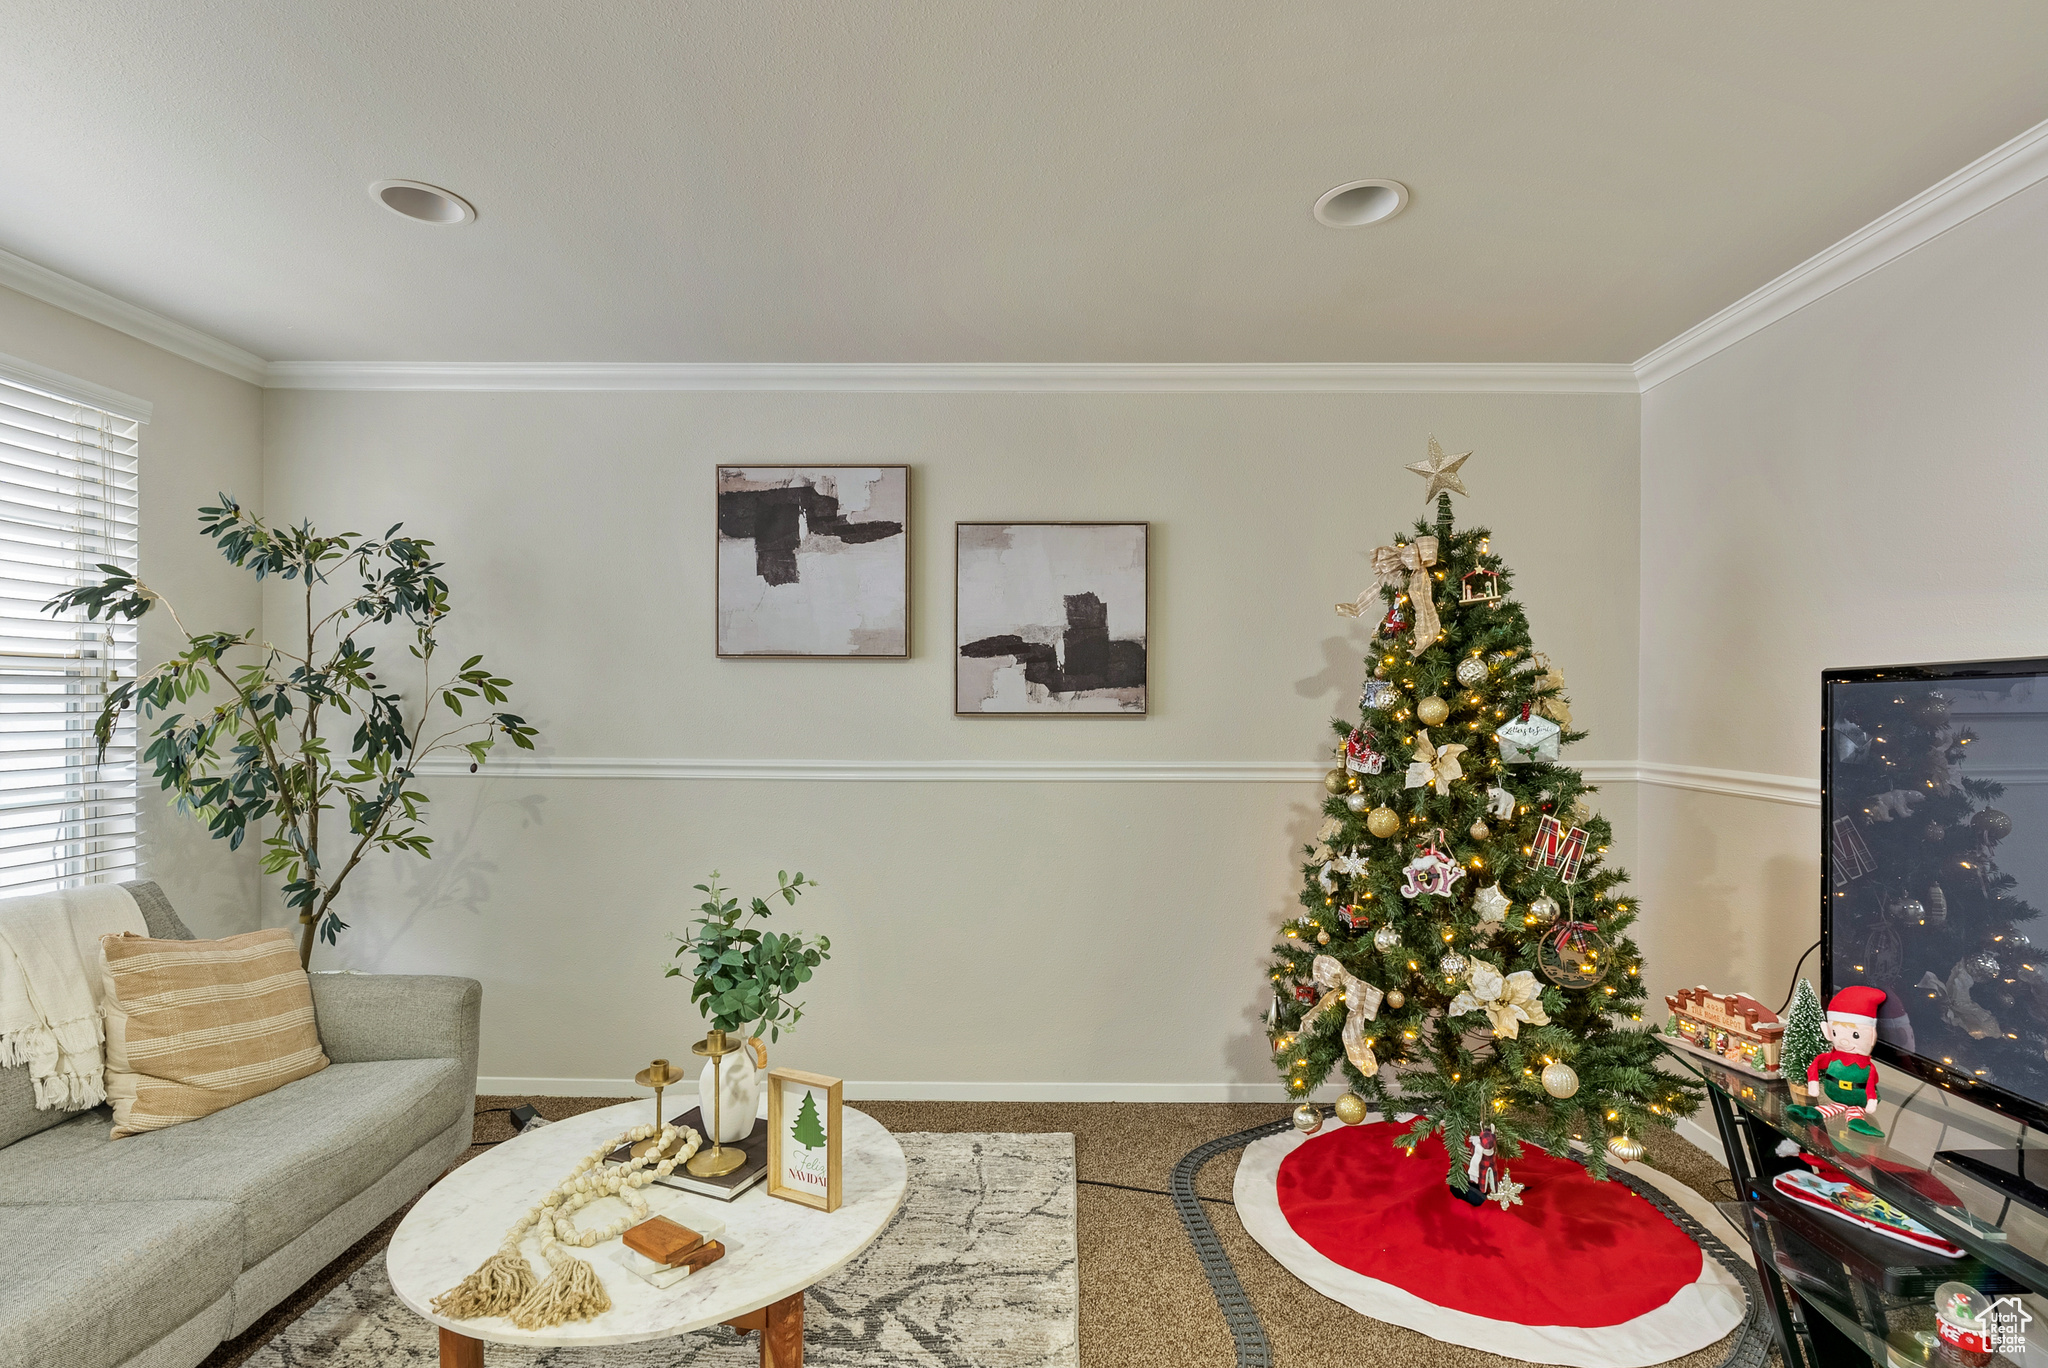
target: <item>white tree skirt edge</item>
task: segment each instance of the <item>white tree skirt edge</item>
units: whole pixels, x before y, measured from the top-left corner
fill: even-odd
[[[1647,1368],[1710,1346],[1734,1330],[1744,1317],[1744,1297],[1740,1284],[1717,1260],[1703,1251],[1701,1276],[1662,1306],[1629,1321],[1605,1327],[1535,1326],[1491,1319],[1435,1305],[1407,1291],[1343,1267],[1313,1248],[1290,1228],[1278,1203],[1277,1174],[1286,1155],[1318,1137],[1291,1132],[1255,1141],[1245,1149],[1236,1174],[1233,1199],[1244,1228],[1274,1259],[1313,1289],[1361,1314],[1423,1333],[1444,1342],[1532,1362],[1583,1368]],[[1614,1165],[1669,1196],[1697,1221],[1747,1259],[1749,1245],[1707,1200],[1670,1178],[1640,1164]]]

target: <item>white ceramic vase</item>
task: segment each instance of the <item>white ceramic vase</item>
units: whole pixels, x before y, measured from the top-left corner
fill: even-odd
[[[757,1039],[744,1039],[742,1048],[715,1061],[707,1059],[699,1078],[698,1095],[707,1133],[717,1115],[718,1143],[729,1144],[743,1139],[752,1131],[765,1083],[765,1048]],[[711,1104],[715,1085],[720,1095],[718,1107]],[[728,1040],[737,1038],[735,1033],[728,1033]]]

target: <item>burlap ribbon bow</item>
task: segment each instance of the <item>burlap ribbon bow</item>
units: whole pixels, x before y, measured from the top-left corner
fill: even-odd
[[[1438,539],[1433,536],[1420,536],[1410,543],[1397,547],[1377,547],[1372,554],[1373,570],[1380,585],[1405,591],[1414,609],[1414,629],[1410,655],[1419,658],[1441,635],[1441,623],[1434,606],[1433,584],[1429,569],[1438,560]]]
[[[1338,1002],[1344,1003],[1348,1012],[1340,1035],[1347,1058],[1362,1072],[1369,1075],[1376,1072],[1379,1064],[1365,1036],[1366,1025],[1374,1018],[1383,997],[1381,990],[1354,977],[1331,955],[1317,955],[1312,964],[1312,980],[1327,991],[1303,1018],[1300,1027],[1302,1034],[1310,1032],[1326,1011],[1333,1010]]]

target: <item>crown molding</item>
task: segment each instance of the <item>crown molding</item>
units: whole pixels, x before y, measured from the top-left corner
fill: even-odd
[[[960,782],[1321,783],[1329,762],[1282,761],[954,760],[695,759],[524,756],[492,759],[475,777],[597,780],[863,782]],[[1637,778],[1634,762],[1592,761],[1574,763],[1593,782],[1626,782]],[[443,756],[424,759],[415,771],[425,777],[469,777],[468,759]]]
[[[144,424],[150,423],[153,406],[149,401],[5,354],[0,354],[0,378],[64,401],[88,405],[114,415]]]
[[[369,391],[778,391],[919,393],[946,392],[1064,393],[1069,392],[1150,393],[1172,392],[1371,393],[1481,392],[1634,394],[1638,387],[1633,368],[1618,364],[1482,363],[1278,363],[1213,364],[1147,363],[964,363],[888,364],[484,362],[435,363],[272,362],[265,372],[265,386],[278,389]]]
[[[1645,392],[1730,346],[1902,256],[1982,212],[2048,178],[2048,121],[2024,132],[1636,361],[1632,371]]]
[[[126,301],[6,251],[0,249],[0,284],[195,362],[253,384],[263,384],[267,365],[263,358],[202,331]]]

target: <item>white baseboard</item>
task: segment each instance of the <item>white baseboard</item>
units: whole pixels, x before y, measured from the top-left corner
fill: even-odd
[[[843,1088],[846,1100],[997,1102],[1124,1102],[1157,1103],[1280,1102],[1290,1100],[1283,1085],[1272,1083],[949,1082],[847,1080]],[[640,1098],[649,1091],[628,1079],[485,1076],[478,1079],[477,1093],[500,1096],[558,1096]],[[1332,1101],[1345,1090],[1333,1084],[1315,1093],[1316,1101]],[[668,1093],[696,1095],[694,1079],[670,1086]]]
[[[1675,1130],[1677,1135],[1699,1149],[1717,1164],[1726,1168],[1726,1152],[1716,1131],[1709,1129],[1690,1118],[1677,1119]]]

